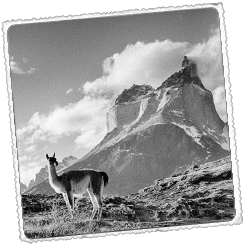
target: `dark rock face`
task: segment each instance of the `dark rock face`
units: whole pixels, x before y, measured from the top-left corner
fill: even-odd
[[[180,66],[184,67],[188,66],[190,64],[190,60],[186,57],[188,56],[184,56],[184,58],[182,62],[182,65]]]
[[[123,94],[119,95],[115,102],[116,106],[118,104],[128,103],[126,102],[132,102],[140,98],[140,97],[142,98],[144,96],[152,96],[154,93],[154,89],[152,86],[148,85],[136,85],[134,84],[130,89],[126,89],[121,93]]]
[[[162,85],[155,90],[158,90],[166,88],[173,86],[177,88],[183,87],[185,83],[186,84],[195,84],[207,91],[200,79],[196,73],[196,68],[194,63],[190,63],[188,66],[184,66],[181,70],[177,72],[172,75],[162,83]]]
[[[134,85],[131,89],[125,91],[118,97],[117,104],[109,112],[108,127],[110,130],[103,140],[90,152],[85,156],[74,164],[66,169],[66,171],[78,169],[89,168],[105,171],[109,177],[109,183],[104,193],[110,194],[127,195],[137,191],[152,183],[156,179],[168,177],[174,170],[187,168],[188,165],[200,165],[230,155],[228,131],[223,130],[228,127],[219,117],[216,111],[211,92],[205,89],[196,73],[196,67],[194,61],[171,76],[155,91],[151,87]],[[48,194],[55,194],[46,179],[45,181],[31,189],[26,193],[35,194],[39,193]]]

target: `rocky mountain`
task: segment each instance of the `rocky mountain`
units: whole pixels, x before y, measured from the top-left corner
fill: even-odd
[[[28,190],[44,181],[48,178],[48,169],[47,164],[45,167],[41,168],[39,172],[35,175],[34,179],[31,180],[26,190]],[[70,157],[66,157],[60,162],[59,163],[57,167],[57,172],[59,172],[73,164],[77,159],[77,158],[73,156],[68,156]]]
[[[109,111],[106,117],[108,133],[100,143],[84,157],[65,170],[87,168],[91,168],[105,171],[109,176],[109,184],[105,191],[107,193],[125,195],[135,192],[150,184],[155,180],[161,178],[165,178],[171,175],[175,170],[187,168],[188,165],[198,165],[217,160],[230,154],[229,146],[228,125],[221,120],[215,108],[212,93],[205,88],[202,83],[196,72],[197,68],[195,63],[192,62],[172,75],[158,88],[154,90],[151,86],[145,85],[140,86],[136,85],[129,89],[124,91],[117,99],[115,104]],[[53,194],[54,192],[49,185],[48,181],[44,181],[34,188],[30,189],[28,193],[36,194],[38,193]]]
[[[118,97],[115,102],[116,105],[121,104],[123,104],[127,102],[132,102],[137,100],[142,99],[149,96],[154,95],[154,89],[152,86],[148,85],[135,85],[135,84],[129,89],[125,89]]]
[[[27,188],[28,187],[24,184],[20,182],[20,192],[21,194],[25,192]]]

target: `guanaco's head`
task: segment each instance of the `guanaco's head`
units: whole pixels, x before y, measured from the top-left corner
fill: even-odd
[[[49,162],[50,165],[56,164],[54,165],[58,166],[58,163],[55,157],[55,152],[53,156],[54,157],[49,157],[47,153],[46,156],[46,157]]]

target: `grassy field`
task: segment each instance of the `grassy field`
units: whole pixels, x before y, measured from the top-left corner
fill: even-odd
[[[70,218],[69,214],[65,207],[61,208],[55,205],[51,211],[47,211],[43,213],[33,215],[29,214],[24,216],[24,228],[26,237],[32,239],[39,238],[58,237],[100,233],[120,231],[124,231],[157,228],[174,226],[187,225],[200,224],[216,222],[218,220],[214,217],[213,219],[207,218],[198,218],[182,216],[178,218],[174,217],[172,219],[164,221],[153,221],[147,222],[134,220],[126,215],[123,211],[119,212],[117,216],[113,215],[113,213],[111,218],[106,217],[102,217],[102,221],[90,220],[88,214],[81,210],[77,210],[73,218]],[[228,219],[220,219],[219,222],[226,221]]]
[[[157,180],[150,186],[143,189],[136,193],[125,196],[114,196],[104,195],[102,218],[101,221],[90,220],[90,216],[92,212],[92,204],[88,196],[76,201],[74,217],[70,217],[66,206],[62,196],[58,194],[52,196],[40,195],[22,195],[23,221],[23,226],[26,237],[30,239],[54,237],[69,236],[109,232],[134,230],[185,225],[225,222],[232,220],[235,214],[233,185],[232,180],[231,163],[229,158],[225,158],[214,162],[190,168],[182,172],[174,173],[169,178]]]

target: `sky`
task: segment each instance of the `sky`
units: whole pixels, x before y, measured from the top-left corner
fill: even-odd
[[[26,23],[12,25],[9,29],[7,35],[11,74],[11,85],[13,97],[20,176],[21,182],[28,184],[38,171],[47,164],[46,153],[51,154],[56,151],[57,161],[71,155],[80,158],[100,142],[106,134],[106,114],[119,94],[126,88],[130,88],[134,84],[149,84],[155,88],[161,85],[164,80],[181,68],[181,64],[184,54],[195,60],[198,66],[198,73],[205,87],[212,92],[216,108],[222,120],[227,121],[226,114],[225,93],[220,35],[219,16],[215,8],[198,9],[151,13],[79,19]]]

